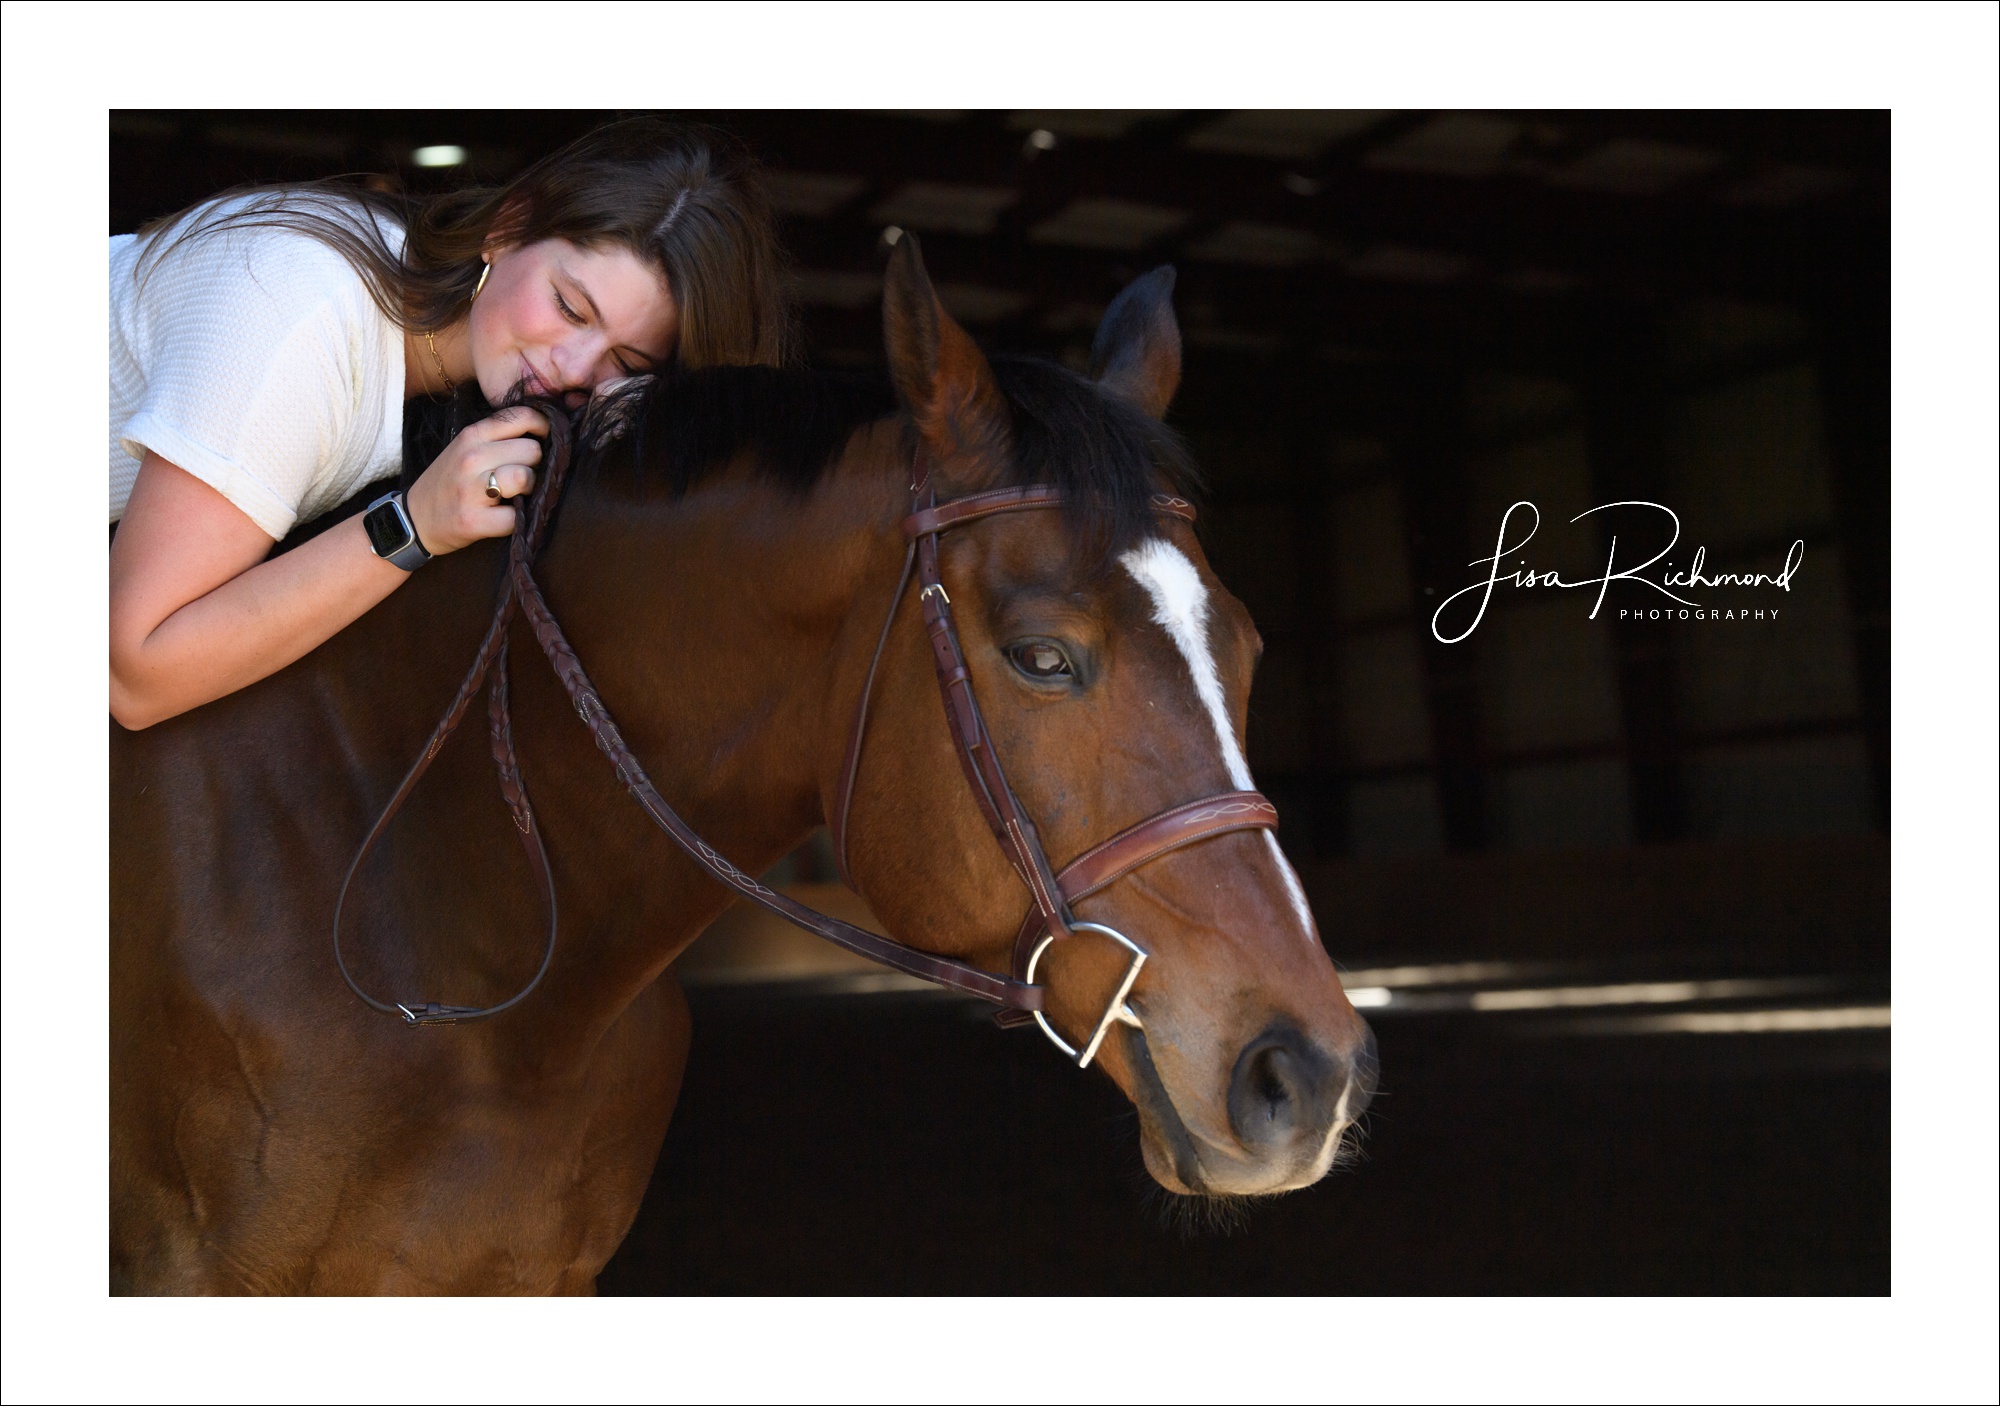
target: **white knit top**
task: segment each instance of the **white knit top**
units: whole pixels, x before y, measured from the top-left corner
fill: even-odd
[[[110,521],[121,519],[147,448],[215,488],[274,539],[345,500],[362,486],[399,471],[405,378],[402,333],[373,303],[360,276],[337,252],[309,236],[284,230],[255,228],[198,233],[159,258],[130,234],[110,239]],[[400,250],[402,233],[390,233],[390,247]]]

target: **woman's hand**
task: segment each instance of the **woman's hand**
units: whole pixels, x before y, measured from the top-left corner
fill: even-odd
[[[489,474],[498,483],[501,499],[514,498],[532,490],[543,447],[529,436],[548,434],[547,418],[532,408],[516,405],[464,429],[414,483],[405,500],[421,543],[433,555],[447,554],[482,539],[506,536],[515,526],[515,509],[489,495]]]

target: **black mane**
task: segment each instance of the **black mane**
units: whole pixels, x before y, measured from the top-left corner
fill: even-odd
[[[622,436],[600,448],[580,445],[574,474],[603,493],[679,497],[748,452],[762,474],[801,496],[818,484],[856,430],[897,414],[897,399],[885,376],[759,367],[715,367],[692,371],[668,370],[638,393]],[[990,363],[1012,417],[1014,451],[1003,486],[1050,485],[1064,491],[1068,518],[1082,545],[1095,556],[1121,548],[1153,527],[1151,495],[1163,490],[1191,498],[1199,488],[1198,473],[1178,436],[1160,422],[1059,364],[1041,358],[997,356]],[[481,413],[468,403],[428,407],[408,425],[406,480],[439,453],[452,434]]]
[[[600,449],[582,446],[576,466],[579,477],[593,477],[611,492],[679,497],[747,452],[765,476],[800,495],[814,488],[856,430],[897,413],[896,397],[885,379],[863,375],[727,365],[688,372],[669,368],[640,393],[639,403],[624,412],[628,427],[621,439]]]

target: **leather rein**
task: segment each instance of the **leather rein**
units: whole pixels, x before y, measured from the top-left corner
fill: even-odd
[[[1223,792],[1176,806],[1114,835],[1054,871],[1033,823],[1009,784],[983,720],[938,562],[942,533],[995,514],[1061,507],[1061,493],[1048,487],[1007,488],[938,503],[927,457],[919,450],[911,487],[913,509],[901,525],[908,548],[858,701],[829,822],[840,877],[854,888],[848,867],[849,811],[866,735],[872,691],[889,635],[914,573],[950,733],[966,780],[993,834],[1033,900],[1015,938],[1011,976],[1002,977],[960,961],[920,951],[805,906],[746,875],[705,842],[662,798],[618,729],[556,621],[531,570],[547,534],[573,457],[574,431],[566,415],[551,405],[546,474],[528,510],[518,512],[499,600],[481,645],[452,702],[358,849],[342,883],[333,921],[334,958],[347,985],[369,1007],[419,1026],[490,1018],[518,1006],[536,989],[552,965],[558,926],[556,895],[543,839],[518,766],[509,705],[508,638],[515,613],[521,612],[581,719],[643,812],[700,867],[744,898],[815,935],[879,964],[996,1004],[1003,1027],[1035,1022],[1066,1053],[1087,1066],[1113,1021],[1139,1022],[1124,1002],[1147,956],[1132,940],[1100,924],[1077,922],[1069,906],[1166,853],[1228,832],[1277,826],[1276,807],[1254,790]],[[345,901],[359,868],[490,678],[488,729],[498,782],[542,896],[547,930],[539,968],[525,986],[505,1000],[485,1007],[381,1000],[360,987],[342,955],[340,933]],[[1080,929],[1107,934],[1133,954],[1123,981],[1081,1054],[1052,1030],[1043,1014],[1045,988],[1034,983],[1035,966],[1048,946]],[[1187,501],[1162,494],[1152,500],[1157,513],[1191,523],[1195,512]]]

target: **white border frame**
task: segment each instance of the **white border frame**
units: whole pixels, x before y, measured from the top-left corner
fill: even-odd
[[[9,5],[4,10],[4,332],[0,581],[4,971],[4,1395],[9,1399],[654,1399],[999,1400],[1059,1393],[1105,1399],[1454,1398],[1529,1400],[1992,1399],[1995,1393],[1996,817],[1995,483],[1996,11],[1989,5],[885,5]],[[896,106],[1888,107],[1894,109],[1894,915],[1896,1012],[1893,1298],[1874,1301],[1343,1302],[1202,1300],[901,1302],[892,1342],[869,1301],[544,1304],[111,1302],[104,1297],[106,806],[103,687],[102,477],[87,469],[101,421],[107,108],[179,106],[220,93],[239,105],[487,106],[502,98],[695,107]],[[1242,1343],[1277,1347],[1245,1371]]]

